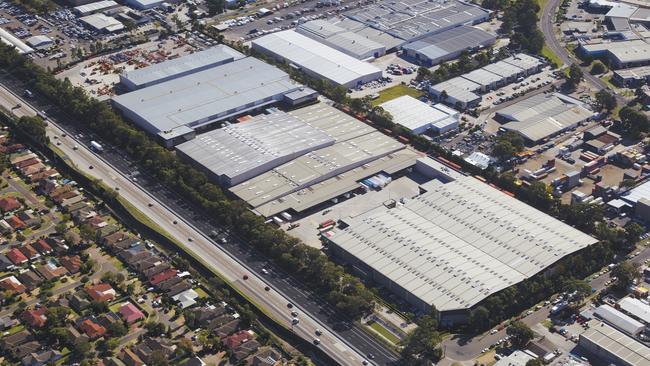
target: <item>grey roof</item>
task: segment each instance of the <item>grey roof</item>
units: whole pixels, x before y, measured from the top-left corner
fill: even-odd
[[[96,13],[98,14],[93,14],[82,17],[78,19],[96,30],[100,31],[111,32],[115,32],[121,30],[125,28],[123,24],[115,18],[107,16],[101,13]]]
[[[487,45],[494,43],[496,39],[495,36],[479,28],[468,26],[460,26],[442,32],[427,36],[411,43],[401,46],[405,49],[415,51],[433,60],[464,50]]]
[[[498,62],[487,65],[483,67],[483,69],[490,72],[503,77],[504,78],[509,78],[517,75],[523,71],[523,69],[519,67],[509,63],[502,61],[498,61]]]
[[[483,86],[488,86],[496,83],[502,80],[503,76],[497,75],[482,68],[481,68],[465,74],[461,77]]]
[[[637,39],[636,40],[632,40],[613,42],[608,42],[589,44],[582,44],[581,47],[588,53],[597,53],[606,51],[613,57],[622,63],[641,63],[650,60],[650,45],[643,40]]]
[[[619,18],[629,18],[638,8],[638,7],[627,4],[620,3],[615,5],[606,13],[606,17]]]
[[[266,115],[259,115],[245,122],[230,125],[198,136],[194,139],[176,146],[179,151],[218,176],[224,176],[230,184],[236,184],[255,175],[260,174],[292,159],[311,151],[334,144],[335,139],[324,132],[284,112],[277,112]]]
[[[173,79],[194,72],[202,70],[209,67],[215,66],[243,58],[243,54],[229,47],[222,45],[217,46],[198,52],[180,57],[175,59],[169,60],[143,68],[127,72],[122,75],[123,78],[128,80],[134,87],[138,88],[144,85],[150,85]]]
[[[548,95],[544,94],[539,94],[499,110],[497,114],[513,121],[502,125],[504,129],[516,131],[531,141],[538,141],[575,125],[590,118],[594,113],[584,108],[584,104],[579,101],[565,96],[558,93]]]
[[[114,97],[113,102],[120,109],[134,115],[134,122],[152,133],[169,130],[182,126],[197,127],[215,120],[224,119],[242,112],[281,100],[284,94],[297,90],[302,86],[293,82],[286,73],[277,68],[252,57],[247,57],[229,63]]]
[[[626,297],[620,300],[618,304],[622,310],[634,317],[639,319],[646,324],[650,324],[650,305],[647,304],[637,299],[630,297]]]
[[[644,198],[650,200],[650,181],[647,181],[627,192],[628,193],[620,198],[632,204],[636,204],[640,199]]]
[[[450,98],[466,103],[480,98],[480,96],[474,92],[479,90],[482,86],[478,84],[462,77],[456,77],[429,87],[431,91],[439,95],[444,90]]]
[[[287,30],[266,35],[252,41],[252,48],[280,57],[312,73],[316,74],[322,78],[340,85],[349,85],[363,79],[375,79],[382,76],[382,71],[369,63],[358,60],[344,53],[291,30]]]
[[[650,66],[640,66],[640,67],[624,69],[616,70],[613,72],[623,79],[633,78],[634,79],[641,79],[650,77]]]
[[[101,11],[101,10],[118,6],[118,3],[112,0],[102,0],[104,1],[99,1],[86,4],[74,7],[74,10],[80,14],[86,14]]]
[[[626,365],[637,366],[644,366],[650,364],[650,348],[608,325],[594,320],[587,322],[589,326],[586,331],[580,334],[580,345],[585,341],[588,343],[593,344],[624,361]]]
[[[385,53],[385,46],[359,34],[355,33],[324,20],[319,19],[300,24],[296,29],[297,32],[323,43],[358,59],[364,58],[375,52]]]
[[[447,108],[443,110],[433,107],[419,100],[407,95],[405,95],[386,102],[380,105],[383,109],[391,114],[395,123],[400,125],[411,131],[415,131],[420,129],[429,127],[433,124],[445,121],[449,121],[453,122],[458,120],[458,112]],[[442,127],[450,123],[445,123],[437,126]]]
[[[487,18],[490,12],[475,5],[452,0],[448,1],[411,0],[390,1],[386,0],[348,11],[344,15],[354,20],[361,22],[405,40],[410,40],[464,24],[471,24]]]
[[[470,176],[464,176],[445,184],[436,179],[421,186],[426,192],[393,209],[378,208],[346,221],[348,227],[334,232],[329,238],[334,244],[425,303],[431,304],[441,311],[468,309],[490,295],[536,274],[565,256],[596,242],[597,240],[529,206]]]
[[[387,50],[389,50],[397,47],[405,42],[404,40],[395,37],[381,30],[376,29],[362,23],[349,18],[344,18],[334,24],[338,26],[354,32],[355,33],[361,36],[378,43],[384,45]]]
[[[537,58],[523,53],[519,53],[502,60],[502,61],[509,64],[517,67],[523,70],[528,70],[542,65],[542,62]]]
[[[594,314],[614,327],[629,334],[635,335],[644,329],[644,325],[610,306],[606,304],[601,306],[600,306],[594,310]]]

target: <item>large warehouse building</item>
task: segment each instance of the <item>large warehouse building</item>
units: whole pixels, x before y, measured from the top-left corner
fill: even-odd
[[[351,19],[387,33],[395,37],[408,41],[414,41],[420,38],[460,26],[477,24],[488,20],[490,12],[476,5],[454,0],[448,1],[415,0],[407,2],[403,1],[398,2],[385,0],[345,12],[345,16]]]
[[[292,102],[288,99],[291,93],[301,90],[302,86],[290,80],[289,75],[279,69],[252,57],[246,57],[231,62],[130,92],[113,98],[112,102],[126,117],[148,132],[159,137],[168,147],[193,138],[197,129],[206,128],[213,123],[266,107],[279,102]]]
[[[225,186],[231,186],[252,178],[297,157],[315,150],[334,144],[335,139],[326,133],[284,112],[276,112],[264,115],[259,115],[242,123],[234,124],[202,134],[194,139],[176,146],[177,152],[187,160],[201,167],[212,178]]]
[[[496,42],[496,36],[486,32],[478,28],[470,26],[461,26],[421,38],[416,41],[407,44],[401,47],[410,58],[415,60],[419,64],[429,67],[436,65],[442,62],[457,58],[464,51],[471,51],[490,46]]]
[[[595,243],[597,240],[565,224],[470,176],[458,176],[455,180],[445,183],[435,179],[421,186],[422,194],[394,208],[380,207],[355,217],[343,220],[347,227],[336,230],[327,238],[330,250],[343,261],[352,265],[363,275],[378,282],[421,311],[428,311],[432,305],[441,313],[441,325],[465,321],[468,310],[489,296],[535,275],[565,256]]]
[[[287,211],[298,213],[359,188],[361,180],[382,172],[392,174],[414,165],[418,154],[407,149],[400,143],[356,119],[326,104],[321,103],[289,112],[294,117],[313,127],[321,130],[336,140],[334,144],[301,156],[258,176],[231,188],[230,191],[246,202],[257,212],[263,216],[268,217]]]
[[[610,60],[614,68],[626,68],[646,65],[650,65],[650,44],[640,39],[624,41],[595,43],[590,44],[584,43],[580,44],[578,51],[590,57],[595,58],[604,57]]]
[[[382,76],[382,70],[366,62],[361,61],[351,56],[305,36],[292,30],[286,30],[261,37],[252,41],[252,49],[281,61],[294,65],[304,71],[307,75],[349,88],[353,88],[365,83],[378,79]]]
[[[328,21],[319,19],[300,24],[296,29],[297,32],[335,49],[358,59],[367,59],[378,58],[386,53],[386,46],[361,35],[338,26]]]
[[[572,128],[594,116],[593,112],[585,108],[584,104],[580,101],[559,93],[551,94],[538,94],[497,111],[497,117],[510,121],[502,125],[503,129],[517,132],[530,143],[536,143]]]
[[[415,134],[421,134],[426,132],[431,129],[438,134],[443,134],[458,128],[459,124],[459,112],[440,104],[431,106],[410,96],[406,95],[391,100],[380,105],[383,109],[391,114],[395,123],[405,128]]]
[[[245,57],[243,54],[229,47],[222,45],[218,45],[198,52],[131,71],[126,72],[120,75],[120,83],[130,90],[140,89],[146,87],[174,79],[236,60]]]
[[[579,345],[596,357],[595,359],[604,363],[609,362],[616,365],[627,366],[645,366],[650,365],[650,348],[635,339],[630,337],[608,325],[592,319],[588,324],[587,330],[579,335]]]

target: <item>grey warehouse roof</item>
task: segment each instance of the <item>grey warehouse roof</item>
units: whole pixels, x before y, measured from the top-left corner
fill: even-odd
[[[393,209],[381,207],[346,221],[350,227],[336,231],[329,238],[332,243],[422,301],[435,306],[440,311],[468,309],[490,295],[536,274],[565,256],[592,244],[597,240],[469,176],[464,176],[445,184],[435,180],[421,186],[426,192]]]
[[[499,110],[497,114],[513,121],[507,123],[502,126],[504,129],[516,131],[531,141],[538,141],[586,120],[592,116],[593,112],[585,109],[580,101],[565,96],[558,93],[549,95],[543,94],[539,94]]]
[[[324,20],[319,19],[300,24],[296,29],[298,33],[302,34],[325,44],[358,59],[369,57],[375,52],[381,53],[385,53],[385,46],[359,34],[355,33]]]
[[[410,40],[464,24],[472,24],[487,19],[489,12],[477,6],[456,1],[402,0],[400,1],[381,1],[346,12],[344,15],[350,18],[369,25],[377,29],[382,30],[396,37],[406,40]]]
[[[449,120],[453,122],[457,121],[458,112],[447,108],[443,110],[437,108],[429,105],[408,95],[404,95],[381,104],[381,107],[392,115],[394,122],[406,128],[411,131],[416,131],[425,128],[430,127],[432,124]]]
[[[650,200],[650,181],[647,181],[629,191],[626,195],[620,198],[624,200],[631,204],[636,204],[640,199],[644,198]]]
[[[650,306],[637,299],[629,297],[625,297],[618,303],[621,309],[627,313],[647,324],[650,324]]]
[[[177,150],[217,176],[221,177],[222,182],[229,184],[236,184],[253,177],[301,155],[320,148],[334,144],[335,140],[326,133],[305,123],[294,117],[283,112],[277,112],[266,115],[259,115],[245,122],[227,126],[198,136],[194,139],[176,146]]]
[[[496,39],[495,36],[478,28],[467,26],[460,26],[442,32],[427,36],[418,40],[403,46],[404,49],[411,49],[416,51],[430,59],[434,60],[456,52],[493,43]]]
[[[623,360],[627,365],[636,366],[644,366],[650,364],[650,348],[608,325],[594,320],[587,322],[589,326],[586,331],[580,334],[580,342],[582,345],[583,339],[592,344],[596,345]]]
[[[229,47],[223,45],[220,45],[198,52],[156,64],[143,68],[127,72],[122,75],[122,79],[126,79],[134,88],[138,88],[158,83],[165,81],[194,72],[202,70],[208,67],[215,66],[245,57],[243,54]]]
[[[650,44],[646,43],[642,40],[637,39],[637,40],[598,43],[592,44],[582,44],[581,46],[587,53],[596,53],[606,51],[610,53],[612,57],[616,58],[620,63],[641,63],[650,60]]]
[[[284,94],[297,90],[301,86],[291,81],[288,75],[279,69],[252,57],[248,57],[225,64],[118,96],[113,98],[113,103],[137,124],[151,133],[166,131],[182,126],[196,127],[281,100]]]
[[[606,304],[595,309],[594,314],[616,328],[625,332],[629,334],[635,335],[644,329],[644,325],[610,306]]]

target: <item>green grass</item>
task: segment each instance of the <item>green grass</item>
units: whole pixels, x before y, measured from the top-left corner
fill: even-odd
[[[400,339],[391,332],[385,328],[380,324],[374,321],[372,321],[367,323],[367,325],[375,331],[394,344],[399,344],[400,340]]]
[[[549,0],[537,0],[537,2],[540,8],[539,9],[537,13],[538,18],[541,18],[542,11],[543,11],[545,6],[548,1]]]
[[[203,288],[198,287],[194,289],[201,299],[202,298],[206,298],[210,296],[202,289]]]
[[[7,336],[10,335],[17,333],[25,329],[24,325],[20,324],[19,324],[15,326],[14,326],[5,332],[9,333],[7,335]]]
[[[118,313],[120,308],[125,301],[123,300],[120,301],[115,303],[109,306],[109,310],[113,312],[114,313]]]
[[[399,84],[392,87],[386,89],[379,92],[379,97],[372,101],[372,105],[375,106],[404,95],[409,95],[415,98],[421,97],[424,93],[415,89],[402,84]]]
[[[548,45],[544,44],[544,45],[541,52],[542,56],[548,58],[551,62],[555,63],[558,67],[560,67],[564,64],[560,57],[551,50],[548,46]]]
[[[552,321],[550,319],[546,319],[542,321],[541,324],[548,329],[550,329],[553,325]]]

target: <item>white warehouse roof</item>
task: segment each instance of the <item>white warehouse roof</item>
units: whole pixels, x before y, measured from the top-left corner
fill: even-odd
[[[619,311],[610,306],[605,304],[606,305],[599,306],[594,312],[594,314],[614,327],[629,334],[634,335],[638,334],[645,328],[643,324],[639,322]]]
[[[200,126],[270,104],[281,101],[286,93],[300,89],[300,85],[292,82],[287,74],[279,69],[252,57],[247,57],[232,62],[121,95],[113,98],[113,103],[132,121],[153,134],[182,127],[196,128]]]
[[[621,309],[632,316],[639,319],[645,323],[650,325],[650,305],[647,304],[637,299],[629,297],[625,297],[618,303]]]
[[[176,146],[177,151],[195,162],[211,173],[219,177],[220,182],[227,185],[233,185],[254,177],[303,154],[334,144],[335,140],[326,133],[309,125],[298,119],[283,112],[277,112],[266,115],[259,115],[247,121],[231,125],[199,135],[194,139]]]
[[[101,11],[102,10],[110,8],[117,7],[118,3],[112,0],[105,0],[101,1],[94,2],[87,4],[74,7],[74,9],[77,13],[81,15],[85,15]]]
[[[88,15],[78,19],[92,28],[98,31],[109,32],[116,32],[121,30],[125,28],[123,24],[115,18],[104,15],[100,13]]]
[[[382,278],[388,279],[390,288],[399,288],[420,302],[434,306],[441,311],[469,309],[490,295],[536,274],[567,255],[595,243],[597,240],[470,176],[464,176],[445,184],[435,179],[421,186],[426,192],[391,210],[381,207],[345,221],[349,226],[334,232],[328,239],[354,261],[363,263]]]
[[[637,203],[640,199],[644,198],[650,201],[650,181],[647,181],[629,191],[626,195],[622,196],[621,199],[633,205]]]
[[[333,24],[328,21],[319,19],[300,24],[296,29],[297,32],[327,45],[358,59],[362,59],[383,55],[385,52],[385,46],[366,37]]]
[[[585,342],[589,345],[593,345],[595,349],[602,349],[615,356],[627,365],[634,366],[645,366],[650,364],[650,349],[644,344],[630,337],[608,325],[594,320],[587,322],[589,326],[586,331],[580,334],[580,346]]]
[[[24,54],[34,52],[34,50],[22,41],[9,32],[4,29],[0,28],[0,41],[10,46],[13,46],[20,54]]]
[[[283,59],[301,68],[307,73],[336,84],[348,87],[354,87],[360,83],[365,83],[380,78],[383,71],[366,62],[361,61],[355,58],[300,34],[292,30],[286,30],[261,37],[252,41],[252,49]]]
[[[120,76],[121,82],[125,84],[132,89],[136,89],[166,81],[211,67],[216,66],[246,57],[243,54],[231,48],[224,45],[219,45],[202,51],[180,57],[175,59],[169,60],[143,68],[127,72]]]
[[[434,124],[440,124],[451,123],[457,120],[458,112],[450,108],[440,109],[423,102],[408,95],[404,95],[381,104],[381,107],[392,115],[394,122],[417,134],[424,132]]]

